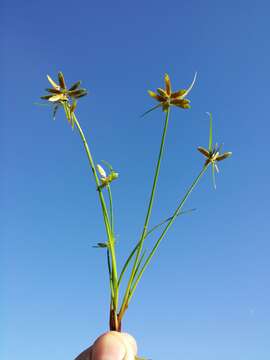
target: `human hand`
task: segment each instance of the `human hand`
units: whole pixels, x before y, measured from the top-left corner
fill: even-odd
[[[136,340],[132,336],[127,333],[122,333],[114,331],[110,331],[102,335],[95,341],[93,345],[80,354],[75,360],[134,360],[136,356],[137,352],[137,347]]]

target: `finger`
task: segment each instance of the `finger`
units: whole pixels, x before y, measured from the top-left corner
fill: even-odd
[[[92,350],[92,360],[134,360],[135,355],[137,351],[137,347],[136,342],[129,334],[124,333],[120,333],[113,331],[106,333],[99,337],[93,345]]]
[[[137,353],[137,345],[135,340],[132,336],[127,333],[112,332],[114,336],[117,336],[120,340],[124,346],[126,351],[125,356],[123,360],[134,360],[135,356]]]

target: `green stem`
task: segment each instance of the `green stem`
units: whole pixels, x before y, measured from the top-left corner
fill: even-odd
[[[107,247],[107,252],[106,250],[107,256],[107,262],[109,277],[111,292],[111,302],[114,297],[114,292],[112,280],[111,264],[110,257],[110,252],[108,248]]]
[[[118,300],[118,287],[117,268],[116,257],[115,252],[114,239],[109,219],[106,205],[100,185],[99,179],[96,170],[95,166],[88,144],[81,127],[79,123],[75,114],[73,112],[72,116],[84,145],[85,149],[89,162],[96,184],[100,202],[101,204],[104,222],[107,234],[109,247],[112,263],[112,279],[114,292],[113,296],[115,309],[117,312]]]
[[[170,110],[169,107],[166,113],[166,117],[162,137],[161,142],[158,159],[155,172],[154,179],[151,192],[149,203],[145,220],[144,225],[139,244],[137,251],[136,256],[132,270],[125,293],[122,304],[120,309],[119,316],[120,322],[128,305],[129,295],[138,263],[147,230],[152,210],[155,192],[159,175],[161,161],[164,149],[165,140],[168,126]]]
[[[117,272],[116,266],[116,261],[115,248],[114,243],[115,245],[114,230],[114,217],[113,204],[112,193],[110,187],[110,185],[107,186],[109,196],[110,212],[110,221],[111,231],[113,238],[113,245],[112,262],[114,262],[115,264],[115,270],[116,276],[113,282],[114,286],[114,307],[115,313],[117,312],[118,304],[118,300],[119,286]]]
[[[111,188],[110,190],[110,185],[107,186],[109,196],[110,210],[110,221],[112,233],[114,234],[114,217],[113,202]]]
[[[107,210],[104,198],[102,192],[100,188],[100,184],[93,159],[87,142],[82,129],[79,123],[75,114],[73,113],[74,122],[76,125],[84,145],[89,162],[94,178],[99,196],[100,201],[102,208],[103,215],[107,233],[109,238],[108,216]]]
[[[208,168],[209,164],[208,165],[203,167],[203,168],[199,174],[193,182],[187,191],[184,197],[175,211],[171,219],[163,231],[161,235],[155,244],[152,250],[146,260],[130,292],[129,301],[129,303],[139,282],[145,270],[153,256],[159,245],[161,241],[164,237],[171,226],[179,214],[186,201],[200,179]]]

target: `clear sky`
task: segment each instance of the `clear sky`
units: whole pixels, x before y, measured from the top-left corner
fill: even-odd
[[[81,78],[90,95],[79,102],[78,116],[91,146],[96,162],[105,159],[114,165],[121,175],[113,187],[116,211],[116,224],[118,258],[121,264],[136,241],[141,230],[164,118],[160,111],[152,112],[148,117],[140,118],[140,114],[155,104],[146,91],[162,86],[164,73],[170,73],[174,89],[186,87],[198,70],[197,82],[190,96],[192,110],[173,109],[151,225],[169,216],[177,202],[202,167],[202,158],[195,148],[208,145],[208,121],[205,111],[212,111],[214,119],[214,141],[224,144],[224,150],[233,151],[233,157],[220,164],[216,191],[212,188],[210,172],[205,176],[187,204],[186,209],[196,207],[196,211],[179,219],[162,244],[152,265],[145,274],[122,326],[137,338],[140,355],[156,360],[172,359],[199,360],[270,360],[270,316],[269,155],[270,120],[269,115],[270,54],[269,31],[270,6],[268,1],[114,1],[71,1],[59,2],[6,0],[1,6],[1,75],[1,211],[1,318],[1,332],[4,336],[0,351],[0,358],[4,360],[71,360],[108,327],[108,289],[105,252],[91,247],[105,238],[95,188],[78,134],[70,128],[62,113],[53,122],[49,108],[34,105],[48,85],[46,73],[53,77],[62,69],[69,84]]]

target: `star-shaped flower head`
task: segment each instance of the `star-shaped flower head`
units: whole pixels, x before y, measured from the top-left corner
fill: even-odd
[[[82,81],[79,81],[75,83],[68,89],[67,89],[63,73],[59,71],[58,75],[58,79],[59,83],[58,85],[48,74],[47,76],[48,80],[52,86],[52,88],[48,88],[45,90],[51,94],[40,97],[43,99],[51,102],[55,102],[66,101],[80,98],[87,95],[87,90],[85,89],[80,88],[81,82]]]
[[[47,88],[46,91],[49,92],[49,95],[42,96],[41,99],[49,101],[53,104],[53,117],[55,118],[56,113],[59,107],[59,106],[63,106],[64,109],[69,122],[71,122],[73,127],[72,114],[76,107],[76,100],[82,97],[87,95],[87,90],[80,87],[82,81],[78,81],[69,88],[67,88],[63,73],[59,71],[58,76],[58,80],[59,84],[57,84],[48,74],[47,77],[48,80],[52,86],[52,88]]]
[[[181,108],[186,109],[190,108],[190,100],[185,98],[191,90],[196,80],[197,73],[196,72],[194,78],[188,89],[184,89],[173,92],[172,91],[170,79],[168,74],[165,74],[164,81],[165,79],[165,89],[159,88],[158,87],[157,92],[154,92],[150,90],[148,92],[150,96],[159,102],[159,104],[153,108],[147,111],[144,115],[149,112],[157,108],[158,107],[162,106],[163,110],[164,111],[168,111],[169,107],[173,105]]]
[[[212,164],[212,172],[213,182],[214,188],[216,188],[215,175],[215,171],[219,172],[217,162],[224,160],[232,155],[232,152],[226,152],[222,154],[221,153],[221,149],[222,145],[218,146],[216,143],[214,147],[212,144],[212,127],[213,129],[212,122],[212,114],[208,112],[210,119],[209,142],[208,149],[208,150],[202,147],[197,147],[198,151],[203,154],[206,159],[205,162],[204,166],[209,166],[207,165]]]

